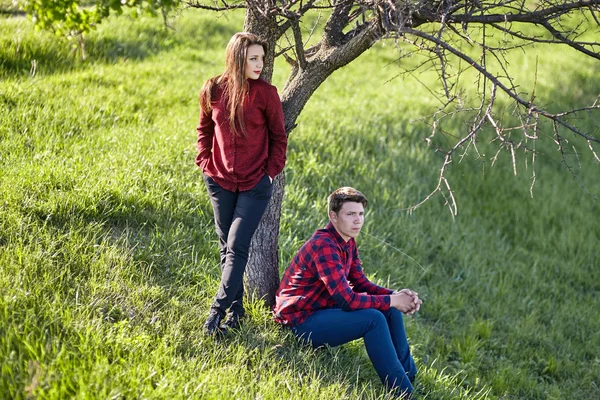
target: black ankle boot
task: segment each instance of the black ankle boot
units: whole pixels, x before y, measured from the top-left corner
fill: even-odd
[[[223,327],[227,329],[228,330],[239,330],[241,326],[241,320],[243,316],[236,313],[232,313],[230,312],[227,316],[227,317],[223,323]]]
[[[205,334],[213,336],[219,334],[223,333],[223,329],[220,327],[223,316],[219,311],[215,309],[211,309],[208,317],[203,326],[203,330]]]

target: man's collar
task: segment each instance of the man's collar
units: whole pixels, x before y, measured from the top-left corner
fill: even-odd
[[[347,241],[344,240],[330,221],[326,226],[325,229],[333,235],[337,242],[341,247],[344,247],[348,245],[353,239],[354,238],[351,238]]]

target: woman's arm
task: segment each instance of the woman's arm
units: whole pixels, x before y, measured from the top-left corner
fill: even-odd
[[[196,129],[197,133],[197,144],[198,154],[196,158],[196,164],[203,170],[211,156],[213,136],[214,136],[214,129],[215,125],[212,119],[212,111],[209,113],[204,112],[200,107],[200,123]]]
[[[272,178],[279,174],[283,169],[286,161],[287,139],[284,122],[284,117],[282,104],[276,89],[273,85],[268,88],[267,104],[265,111],[265,115],[269,137],[268,150],[268,157],[266,169],[266,173]]]

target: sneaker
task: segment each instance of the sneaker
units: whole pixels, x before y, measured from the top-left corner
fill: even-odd
[[[208,317],[203,326],[203,330],[205,334],[212,336],[223,333],[223,330],[220,325],[223,317],[217,310],[211,309]]]
[[[230,312],[227,316],[227,317],[223,323],[223,327],[227,329],[228,330],[239,330],[241,326],[240,320],[244,317],[243,316],[236,313],[232,313]]]

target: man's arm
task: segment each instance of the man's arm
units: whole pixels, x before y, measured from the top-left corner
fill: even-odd
[[[377,294],[382,295],[384,294],[391,295],[391,307],[396,308],[405,313],[409,314],[413,314],[419,310],[423,300],[418,298],[418,293],[408,289],[404,289],[397,291],[379,286],[368,280],[362,268],[355,243],[353,243],[351,254],[352,259],[350,271],[348,278],[350,284],[355,292],[364,292],[370,294]]]
[[[350,284],[355,292],[379,295],[387,295],[392,294],[394,290],[379,286],[371,282],[366,276],[362,268],[355,243],[352,243],[352,247],[350,257],[352,258],[351,263],[350,271],[348,275],[348,280]]]
[[[350,286],[342,264],[342,258],[338,247],[334,244],[325,240],[319,247],[319,253],[315,258],[315,264],[319,278],[324,284],[326,289],[331,297],[340,308],[347,311],[361,309],[375,308],[383,311],[390,308],[390,297],[389,293],[377,295],[356,292]]]

